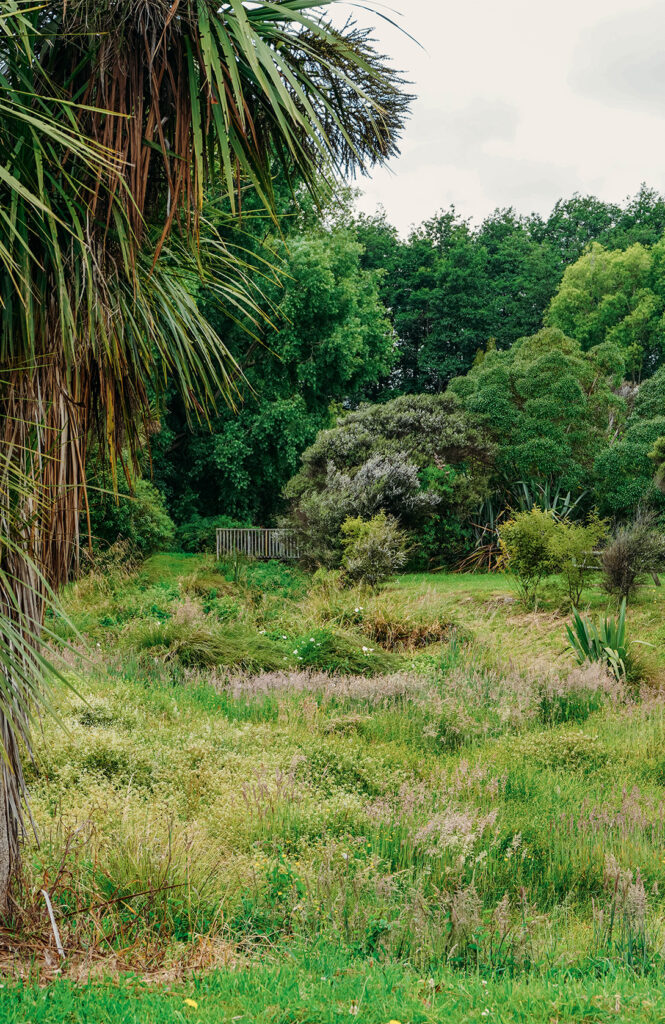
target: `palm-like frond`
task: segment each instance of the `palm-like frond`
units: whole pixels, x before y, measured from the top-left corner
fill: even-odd
[[[59,48],[48,69],[53,75],[57,68],[70,97],[96,108],[84,122],[89,135],[116,152],[122,161],[112,194],[123,202],[129,199],[128,213],[134,232],[140,237],[144,218],[150,220],[157,210],[166,236],[183,206],[195,223],[207,177],[219,174],[233,202],[240,182],[250,181],[269,207],[272,199],[270,167],[274,157],[316,190],[333,172],[367,167],[394,154],[409,100],[397,75],[373,49],[367,32],[352,28],[340,33],[323,18],[321,0],[259,0],[250,4],[237,0],[219,4],[216,0],[129,0],[121,5],[109,0],[68,0],[57,20],[51,4],[39,22],[59,39]]]

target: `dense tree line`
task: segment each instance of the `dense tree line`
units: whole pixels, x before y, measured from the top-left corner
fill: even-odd
[[[654,302],[647,293],[636,297],[632,292],[652,289],[651,260],[645,248],[657,244],[665,232],[665,198],[645,186],[622,206],[604,203],[593,197],[576,196],[557,203],[549,217],[519,216],[513,209],[497,210],[476,228],[450,208],[415,229],[402,241],[383,214],[360,218],[356,229],[365,251],[363,259],[365,267],[382,270],[381,296],[392,318],[398,341],[398,359],[389,380],[379,382],[372,395],[379,400],[389,394],[444,390],[450,379],[469,370],[478,351],[489,343],[499,349],[507,348],[520,338],[537,332],[566,272],[593,243],[613,251],[634,247],[626,257],[606,258],[607,278],[616,277],[620,283],[607,281],[604,288],[625,293],[635,321],[646,318],[655,321]],[[563,315],[561,300],[550,322],[584,343],[585,325]],[[660,360],[651,341],[646,340],[646,368],[653,370]],[[633,360],[635,372],[642,372],[642,353],[636,349]],[[617,299],[613,317],[618,321],[623,307]],[[636,321],[626,334],[641,334]],[[636,269],[640,284],[632,283]],[[597,331],[589,343],[598,343]],[[566,286],[575,285],[569,274]]]
[[[622,399],[612,399],[624,374],[635,383],[653,373],[663,360],[665,293],[665,198],[644,186],[622,206],[579,195],[557,203],[549,217],[519,216],[512,210],[498,210],[476,227],[448,209],[401,238],[384,215],[353,217],[348,194],[342,193],[322,209],[277,177],[278,226],[249,194],[242,226],[229,225],[227,215],[211,200],[207,221],[244,254],[270,320],[260,326],[220,312],[205,287],[198,287],[198,303],[238,363],[235,408],[219,407],[210,420],[191,425],[182,399],[173,391],[158,409],[161,431],[152,438],[152,473],[188,546],[207,543],[215,521],[266,524],[275,520],[285,506],[283,490],[319,431],[333,427],[339,413],[364,401],[384,402],[401,394],[442,393],[451,381],[480,418],[511,433],[511,443],[499,452],[494,478],[505,488],[517,479],[555,480],[563,486],[594,491],[589,475],[598,456],[601,476],[612,482],[600,454],[608,416],[612,415],[617,445],[636,428]],[[492,388],[500,378],[525,399],[523,408],[501,411],[492,405]],[[613,515],[626,508],[626,494],[602,500]],[[600,358],[608,365],[590,393],[587,381]],[[470,531],[455,527],[456,551]],[[642,474],[651,467],[640,441]],[[548,395],[549,376],[557,377],[557,389]],[[592,407],[594,419],[590,426],[582,413]],[[525,392],[542,387],[542,399]],[[539,334],[544,323],[553,330]]]
[[[281,492],[288,479],[297,471],[303,450],[314,441],[318,431],[332,423],[336,408],[359,400],[392,369],[396,348],[392,326],[379,295],[380,273],[362,266],[363,247],[344,213],[348,205],[342,201],[342,209],[317,210],[302,192],[295,198],[282,187],[279,227],[261,210],[248,204],[242,228],[230,234],[227,222],[221,221],[225,236],[242,249],[253,267],[258,300],[268,311],[268,320],[260,325],[222,313],[205,287],[198,290],[199,302],[238,364],[233,405],[219,405],[210,419],[192,424],[180,396],[172,393],[161,407],[161,431],[151,440],[154,481],[165,494],[172,515],[180,525],[222,514],[240,522],[267,523],[281,506]]]

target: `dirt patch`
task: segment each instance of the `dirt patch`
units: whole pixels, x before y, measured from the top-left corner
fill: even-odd
[[[10,936],[3,932],[0,936],[0,974],[3,978],[48,984],[57,978],[66,978],[76,984],[84,984],[91,980],[113,980],[128,974],[139,975],[143,983],[164,985],[184,980],[197,971],[222,968],[234,968],[242,964],[244,958],[236,946],[219,936],[201,936],[180,948],[174,958],[174,948],[167,951],[161,946],[138,945],[120,953],[106,952],[101,949],[71,950],[65,949],[65,959],[59,956],[51,935],[23,937],[19,934]]]

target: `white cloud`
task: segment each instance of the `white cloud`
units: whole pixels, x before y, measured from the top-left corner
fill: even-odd
[[[418,97],[404,137],[401,157],[358,184],[365,190],[360,208],[371,212],[380,201],[401,231],[453,202],[462,214],[480,219],[498,206],[513,205],[521,212],[547,212],[557,199],[577,191],[616,201],[637,190],[642,181],[665,191],[665,4],[636,10],[630,0],[559,0],[557,5],[521,0],[468,0],[463,4],[445,4],[438,0],[390,0],[403,14],[399,22],[428,48],[423,51],[401,33],[360,8],[354,12],[359,22],[376,25],[379,45],[405,73]],[[352,5],[340,2],[338,10],[344,18]]]
[[[569,80],[574,89],[603,103],[643,111],[651,111],[660,116],[665,116],[665,6],[659,5],[630,10],[586,30],[582,33],[573,55]]]

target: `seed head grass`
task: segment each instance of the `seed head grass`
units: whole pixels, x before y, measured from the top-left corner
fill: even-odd
[[[160,556],[132,572],[83,579],[65,595],[66,612],[89,646],[79,655],[63,647],[62,662],[76,689],[57,692],[59,720],[43,722],[29,776],[40,845],[27,840],[24,875],[15,895],[14,934],[0,936],[1,964],[12,975],[135,973],[176,982],[200,967],[239,971],[272,989],[279,964],[296,985],[316,959],[322,976],[380,970],[372,986],[394,977],[405,1002],[367,1003],[360,988],[333,983],[339,1013],[374,1020],[414,1020],[414,999],[431,1015],[450,1010],[460,977],[468,978],[467,1012],[504,1005],[504,1019],[542,1019],[517,1015],[526,977],[552,1016],[575,1020],[574,1013],[550,987],[554,975],[587,985],[588,999],[605,998],[602,979],[611,976],[629,1004],[643,976],[656,978],[663,969],[665,859],[665,706],[657,686],[624,687],[597,665],[576,668],[564,652],[563,620],[551,609],[520,616],[502,578],[405,579],[377,593],[340,590],[328,604],[315,584],[287,568],[235,571],[200,557]],[[67,956],[59,965],[41,890],[48,891]],[[28,1020],[51,1021],[50,1011],[25,996]],[[649,640],[651,611],[644,605],[634,618]],[[305,1000],[313,1015],[322,997],[318,980]],[[220,600],[238,611],[220,618]],[[203,1013],[205,985],[194,997]],[[231,992],[221,980],[210,992]],[[245,996],[233,989],[240,1014]],[[530,658],[520,655],[530,637]]]

